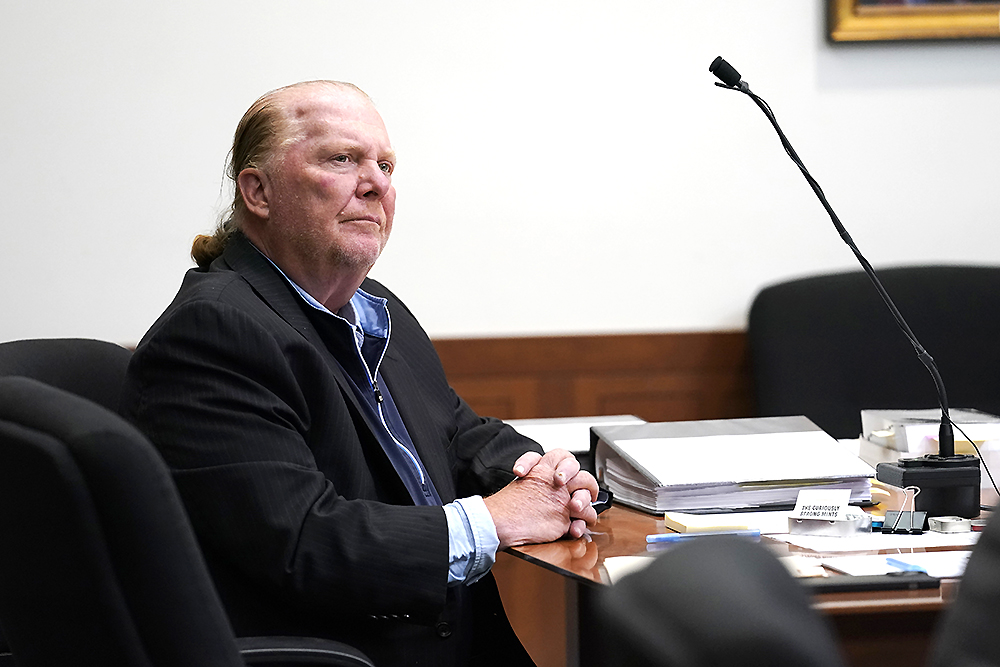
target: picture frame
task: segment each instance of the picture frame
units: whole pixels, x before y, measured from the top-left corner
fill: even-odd
[[[833,42],[854,42],[900,40],[927,40],[1000,38],[1000,1],[964,0],[925,0],[921,2],[905,2],[901,0],[828,0],[829,39]]]

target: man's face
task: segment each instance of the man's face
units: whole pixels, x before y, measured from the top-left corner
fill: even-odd
[[[394,215],[395,193],[390,177],[395,164],[395,158],[383,121],[368,99],[354,90],[319,85],[287,91],[285,98],[292,135],[266,168],[270,190],[268,197],[268,218],[263,238],[264,251],[301,286],[321,300],[325,298],[324,289],[334,281],[357,276],[358,283],[375,262],[388,240]]]

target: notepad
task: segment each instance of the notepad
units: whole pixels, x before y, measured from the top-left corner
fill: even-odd
[[[736,512],[705,514],[694,514],[678,512],[665,512],[664,517],[664,524],[666,528],[682,533],[701,532],[711,532],[737,530],[758,530],[763,534],[787,533],[789,511],[765,511],[763,512]]]

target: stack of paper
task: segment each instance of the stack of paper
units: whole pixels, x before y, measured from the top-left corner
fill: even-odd
[[[870,502],[874,469],[804,417],[777,417],[770,418],[657,423],[636,426],[596,427],[595,462],[598,476],[614,494],[616,500],[643,510],[656,513],[671,511],[705,512],[718,510],[793,507],[800,489],[820,486],[849,489],[852,503]]]
[[[614,415],[610,416],[599,416],[505,420],[507,424],[511,426],[520,434],[530,438],[540,444],[545,452],[558,448],[565,449],[576,454],[589,452],[591,446],[590,435],[592,426],[608,426],[646,423],[641,418],[630,415]]]
[[[938,430],[942,413],[937,409],[921,410],[861,410],[862,437],[873,444],[900,452],[918,455],[938,453]],[[949,412],[952,419],[977,445],[990,440],[1000,440],[1000,417],[970,409],[954,409]],[[969,452],[975,453],[957,428],[954,433],[956,452],[962,449],[963,440]]]

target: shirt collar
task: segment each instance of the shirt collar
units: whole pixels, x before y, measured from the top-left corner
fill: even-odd
[[[282,269],[269,258],[261,252],[261,256],[265,258],[294,289],[308,305],[331,316],[344,320],[354,328],[360,330],[366,335],[382,338],[388,338],[389,332],[389,318],[386,299],[374,296],[359,288],[347,304],[336,313],[331,311],[287,276]]]

